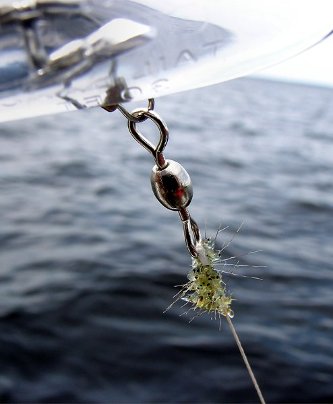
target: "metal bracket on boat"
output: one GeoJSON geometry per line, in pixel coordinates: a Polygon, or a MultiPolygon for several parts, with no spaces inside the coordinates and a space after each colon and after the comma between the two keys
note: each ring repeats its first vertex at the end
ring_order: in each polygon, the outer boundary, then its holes
{"type": "Polygon", "coordinates": [[[128,51],[141,45],[151,38],[151,28],[143,24],[127,19],[121,18],[117,18],[99,28],[91,34],[84,38],[71,41],[50,54],[46,65],[38,72],[39,77],[57,75],[61,74],[67,81],[72,78],[81,74],[98,62],[109,59],[124,52],[128,51]]]}
{"type": "Polygon", "coordinates": [[[24,39],[25,45],[30,62],[37,70],[48,64],[48,54],[43,44],[38,25],[49,16],[81,14],[80,3],[78,0],[57,0],[53,1],[45,0],[26,0],[6,3],[0,6],[0,24],[6,26],[10,25],[14,27],[19,27],[24,39]]]}
{"type": "MultiPolygon", "coordinates": [[[[25,88],[41,88],[55,84],[62,84],[66,87],[73,80],[81,76],[98,63],[108,61],[112,64],[115,56],[139,47],[156,36],[154,29],[146,25],[127,18],[115,18],[103,25],[91,16],[83,6],[83,2],[78,0],[19,0],[14,2],[7,1],[0,5],[0,27],[5,29],[8,34],[12,39],[25,53],[28,63],[20,69],[20,81],[25,80],[25,88]],[[70,39],[58,32],[59,24],[64,20],[68,26],[70,19],[79,16],[85,23],[83,31],[87,35],[79,38],[72,35],[70,39]],[[23,68],[29,72],[23,77],[21,72],[23,68]]],[[[13,56],[17,54],[12,52],[8,69],[14,65],[13,56]]],[[[23,61],[20,59],[20,67],[23,61]]],[[[6,66],[1,70],[6,70],[6,66]]]]}

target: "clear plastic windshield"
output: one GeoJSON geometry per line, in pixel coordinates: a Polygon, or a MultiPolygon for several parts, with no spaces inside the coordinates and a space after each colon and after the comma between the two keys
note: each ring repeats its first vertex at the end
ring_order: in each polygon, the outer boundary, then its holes
{"type": "Polygon", "coordinates": [[[329,34],[332,28],[332,18],[328,10],[330,0],[303,1],[295,0],[288,2],[260,0],[185,0],[181,1],[147,0],[130,1],[126,0],[40,0],[10,1],[2,0],[0,4],[0,121],[10,120],[50,113],[143,100],[214,84],[248,74],[292,56],[311,46],[329,34]]]}

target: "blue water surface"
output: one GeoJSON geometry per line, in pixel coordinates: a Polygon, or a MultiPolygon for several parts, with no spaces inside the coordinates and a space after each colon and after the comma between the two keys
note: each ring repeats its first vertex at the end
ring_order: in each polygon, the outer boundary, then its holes
{"type": "MultiPolygon", "coordinates": [[[[198,403],[257,402],[257,397],[226,322],[222,320],[222,327],[208,316],[200,316],[190,323],[180,303],[164,313],[177,290],[173,286],[185,283],[191,261],[185,247],[178,215],[159,204],[152,194],[149,178],[154,159],[128,134],[126,120],[118,113],[95,109],[3,124],[0,128],[0,401],[6,403],[28,402],[51,403],[172,403],[179,402],[198,403]]],[[[189,210],[204,232],[213,236],[219,226],[229,226],[217,239],[220,246],[232,239],[225,256],[238,256],[240,267],[231,271],[248,277],[223,276],[234,298],[235,324],[267,402],[333,402],[333,252],[332,248],[333,180],[333,91],[328,89],[245,79],[158,99],[156,109],[168,123],[171,136],[164,155],[181,163],[191,175],[195,194],[189,210]]],[[[154,137],[154,126],[141,124],[140,130],[154,137]]]]}

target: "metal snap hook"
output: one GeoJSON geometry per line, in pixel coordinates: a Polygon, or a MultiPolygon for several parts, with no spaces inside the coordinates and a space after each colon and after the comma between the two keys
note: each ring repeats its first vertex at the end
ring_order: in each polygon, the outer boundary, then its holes
{"type": "Polygon", "coordinates": [[[160,134],[160,138],[158,143],[156,146],[137,130],[136,125],[138,123],[133,120],[128,120],[128,128],[130,132],[136,141],[142,145],[146,150],[152,154],[155,159],[157,166],[161,169],[165,168],[167,164],[165,158],[164,160],[163,151],[166,146],[168,141],[169,133],[166,123],[162,119],[157,113],[151,110],[141,109],[135,110],[130,114],[140,122],[146,119],[151,119],[155,123],[159,130],[160,134]]]}
{"type": "Polygon", "coordinates": [[[183,225],[183,229],[185,241],[188,250],[190,254],[193,258],[198,258],[198,253],[196,248],[197,244],[201,242],[201,235],[200,230],[197,224],[191,217],[187,209],[179,209],[179,215],[183,225]]]}

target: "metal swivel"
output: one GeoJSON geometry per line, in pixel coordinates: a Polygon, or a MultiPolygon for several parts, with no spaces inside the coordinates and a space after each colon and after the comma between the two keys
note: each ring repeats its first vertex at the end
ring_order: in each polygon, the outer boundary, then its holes
{"type": "Polygon", "coordinates": [[[151,175],[151,184],[154,194],[162,205],[171,210],[180,210],[186,208],[191,202],[193,195],[192,183],[189,175],[182,165],[175,161],[171,160],[166,160],[166,164],[165,168],[161,169],[156,165],[153,167],[151,175]]]}

